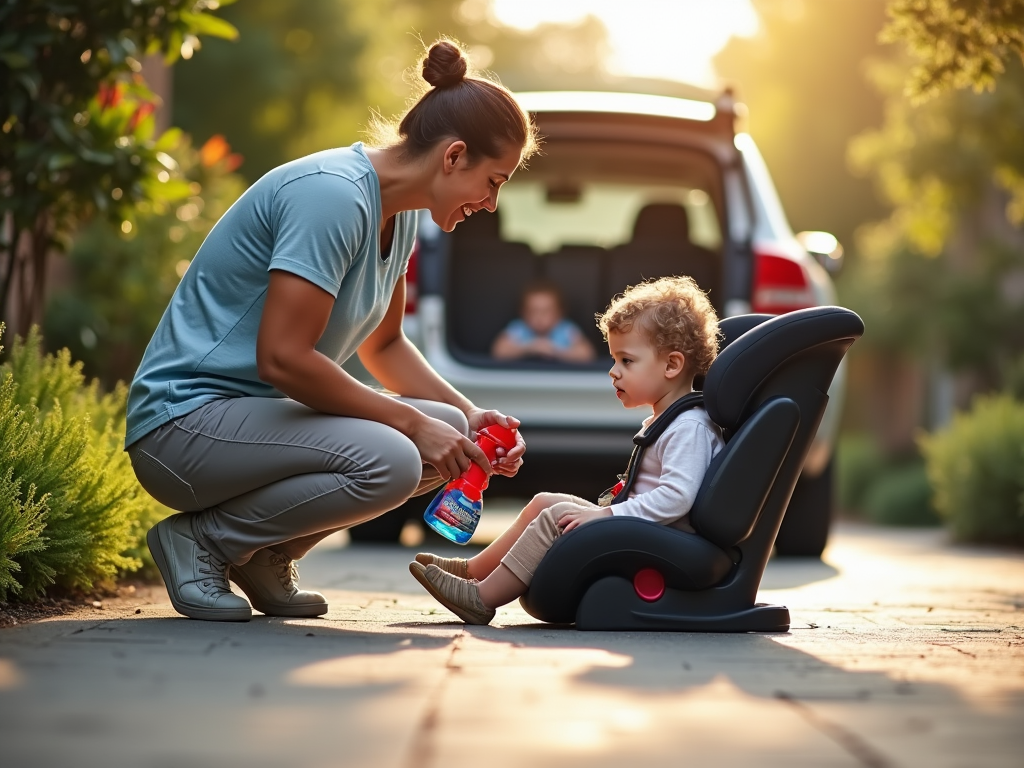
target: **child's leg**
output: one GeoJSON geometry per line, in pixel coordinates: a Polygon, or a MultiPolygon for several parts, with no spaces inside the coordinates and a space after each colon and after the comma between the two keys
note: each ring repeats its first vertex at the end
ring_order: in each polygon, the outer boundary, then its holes
{"type": "MultiPolygon", "coordinates": [[[[468,576],[482,581],[497,570],[502,560],[531,523],[537,518],[541,511],[558,503],[567,501],[587,505],[592,503],[569,494],[551,493],[539,493],[522,510],[513,524],[481,552],[468,560],[468,576]]],[[[509,602],[514,596],[503,602],[509,602]]]]}
{"type": "Polygon", "coordinates": [[[410,563],[410,571],[436,599],[469,624],[488,624],[494,616],[496,608],[510,602],[525,593],[536,569],[561,532],[557,524],[559,517],[566,512],[566,506],[575,506],[577,502],[563,500],[542,508],[534,517],[511,546],[495,547],[494,551],[508,550],[500,562],[482,581],[468,580],[455,575],[433,563],[426,564],[418,560],[410,563]]]}
{"type": "MultiPolygon", "coordinates": [[[[525,593],[538,566],[561,532],[557,525],[559,517],[565,512],[561,504],[557,503],[541,510],[507,551],[496,568],[485,578],[478,583],[480,600],[489,608],[495,608],[510,602],[525,593]]],[[[591,507],[591,502],[583,502],[591,507]]]]}

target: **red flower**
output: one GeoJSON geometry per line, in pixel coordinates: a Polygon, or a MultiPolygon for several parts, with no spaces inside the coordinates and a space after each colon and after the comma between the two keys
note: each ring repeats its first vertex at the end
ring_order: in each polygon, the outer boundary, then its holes
{"type": "Polygon", "coordinates": [[[123,85],[120,83],[111,84],[105,82],[100,84],[97,96],[100,105],[103,110],[117,106],[122,98],[123,92],[123,85]]]}
{"type": "Polygon", "coordinates": [[[142,102],[136,109],[129,120],[128,129],[129,133],[134,132],[141,121],[153,113],[155,109],[155,105],[150,102],[142,102]]]}
{"type": "Polygon", "coordinates": [[[201,162],[204,167],[211,167],[229,155],[230,151],[230,146],[223,135],[217,134],[209,138],[200,149],[201,162]]]}

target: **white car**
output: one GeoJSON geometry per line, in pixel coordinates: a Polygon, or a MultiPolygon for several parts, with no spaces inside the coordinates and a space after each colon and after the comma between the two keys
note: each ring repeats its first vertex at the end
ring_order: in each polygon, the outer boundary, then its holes
{"type": "MultiPolygon", "coordinates": [[[[729,93],[701,100],[628,93],[582,92],[535,92],[516,95],[534,117],[544,141],[541,151],[502,188],[497,214],[478,211],[448,235],[422,215],[417,251],[410,267],[406,331],[440,374],[476,403],[517,416],[529,448],[519,479],[495,481],[490,493],[520,495],[546,488],[594,497],[621,472],[632,447],[631,438],[647,413],[624,409],[614,395],[607,372],[611,362],[593,318],[615,294],[640,280],[670,274],[689,274],[706,290],[721,317],[752,312],[774,314],[836,302],[830,274],[840,265],[841,249],[830,234],[792,233],[764,162],[749,134],[734,132],[735,106],[729,93]],[[518,313],[523,287],[539,278],[558,285],[568,315],[586,334],[598,351],[597,362],[572,364],[540,359],[499,362],[490,356],[491,342],[518,313]]],[[[777,541],[778,554],[819,556],[825,544],[831,515],[832,456],[837,432],[843,376],[841,370],[829,394],[832,398],[777,541]]],[[[354,540],[395,538],[405,518],[422,510],[425,498],[352,531],[354,540]]]]}

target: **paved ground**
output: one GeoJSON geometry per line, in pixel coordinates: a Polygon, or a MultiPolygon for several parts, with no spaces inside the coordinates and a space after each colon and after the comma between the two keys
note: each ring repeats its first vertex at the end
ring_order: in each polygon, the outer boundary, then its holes
{"type": "Polygon", "coordinates": [[[823,563],[771,562],[760,598],[790,605],[793,631],[779,635],[711,635],[655,633],[585,633],[537,624],[516,606],[500,611],[495,626],[466,628],[432,603],[404,569],[415,549],[329,546],[313,552],[303,569],[303,583],[322,587],[332,603],[328,617],[314,621],[257,618],[249,624],[213,624],[175,618],[161,589],[29,626],[0,630],[0,763],[6,768],[33,766],[242,767],[399,766],[406,768],[452,765],[517,766],[928,766],[1024,766],[1024,556],[1017,552],[947,546],[940,532],[896,532],[848,525],[841,528],[823,563]]]}

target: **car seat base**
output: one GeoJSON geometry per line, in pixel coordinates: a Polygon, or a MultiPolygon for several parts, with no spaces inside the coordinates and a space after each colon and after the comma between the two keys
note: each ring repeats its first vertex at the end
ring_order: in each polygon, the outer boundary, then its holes
{"type": "Polygon", "coordinates": [[[639,597],[632,583],[620,577],[610,575],[595,582],[584,595],[577,610],[576,625],[577,630],[624,631],[629,630],[711,632],[787,632],[790,626],[790,614],[787,606],[758,604],[743,608],[723,605],[721,611],[716,611],[714,605],[708,605],[706,593],[695,599],[697,594],[670,589],[657,601],[649,602],[639,597]]]}

